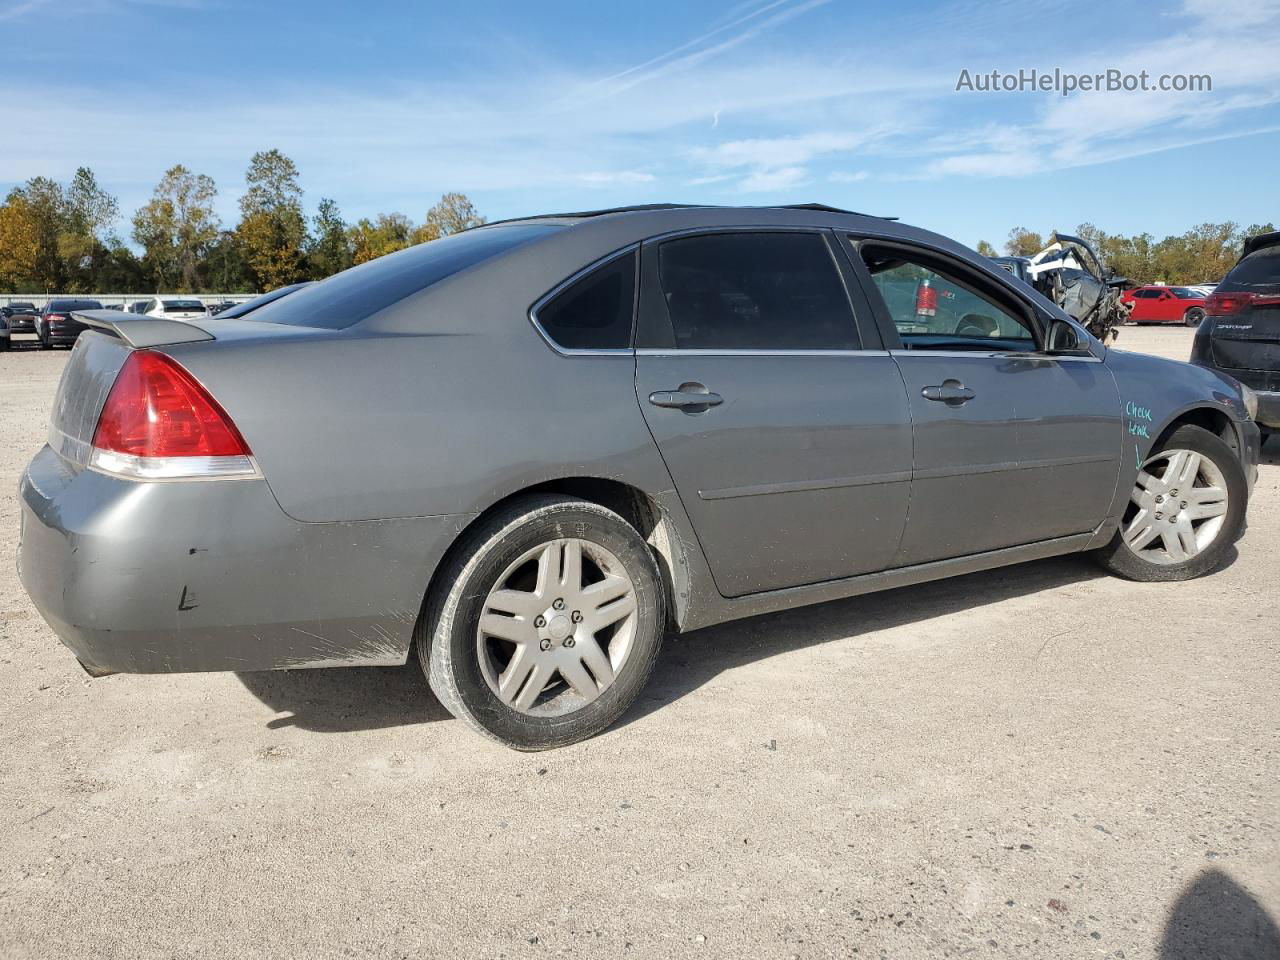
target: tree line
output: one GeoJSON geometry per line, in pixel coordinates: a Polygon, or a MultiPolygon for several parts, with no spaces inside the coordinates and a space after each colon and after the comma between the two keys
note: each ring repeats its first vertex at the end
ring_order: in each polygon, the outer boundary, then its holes
{"type": "Polygon", "coordinates": [[[133,248],[116,232],[121,213],[117,199],[100,186],[90,168],[80,167],[68,184],[38,176],[11,190],[0,207],[0,291],[8,293],[87,293],[107,291],[196,293],[205,292],[250,293],[309,279],[321,279],[352,266],[418,243],[436,239],[486,222],[463,193],[445,193],[419,225],[400,212],[346,222],[335,200],[322,197],[312,218],[304,216],[297,165],[277,149],[254,153],[248,168],[236,226],[224,227],[214,209],[218,191],[214,180],[179,163],[165,172],[149,201],[132,214],[128,226],[133,248]]]}
{"type": "MultiPolygon", "coordinates": [[[[1081,223],[1073,234],[1090,244],[1114,275],[1127,278],[1137,283],[1194,284],[1220,281],[1236,262],[1247,237],[1276,230],[1272,224],[1254,224],[1244,228],[1233,221],[1221,223],[1202,223],[1179,235],[1171,235],[1159,240],[1149,233],[1133,235],[1109,234],[1090,223],[1081,223]]],[[[1015,227],[1009,232],[1004,249],[1009,256],[1033,256],[1048,244],[1040,234],[1022,227],[1015,227]]],[[[980,241],[977,251],[986,256],[998,256],[991,243],[980,241]]]]}

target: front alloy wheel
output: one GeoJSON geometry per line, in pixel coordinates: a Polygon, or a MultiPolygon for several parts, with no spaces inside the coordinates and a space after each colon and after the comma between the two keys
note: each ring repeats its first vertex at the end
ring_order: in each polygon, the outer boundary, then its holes
{"type": "Polygon", "coordinates": [[[1193,450],[1175,449],[1163,451],[1147,461],[1139,471],[1123,533],[1126,544],[1142,559],[1155,564],[1177,564],[1197,556],[1217,540],[1228,512],[1229,494],[1222,470],[1209,458],[1193,450]]]}
{"type": "Polygon", "coordinates": [[[1096,552],[1097,559],[1109,571],[1137,581],[1174,581],[1196,578],[1222,565],[1243,527],[1249,491],[1242,463],[1233,449],[1218,435],[1195,425],[1183,425],[1173,430],[1141,464],[1117,531],[1109,544],[1096,552]]]}

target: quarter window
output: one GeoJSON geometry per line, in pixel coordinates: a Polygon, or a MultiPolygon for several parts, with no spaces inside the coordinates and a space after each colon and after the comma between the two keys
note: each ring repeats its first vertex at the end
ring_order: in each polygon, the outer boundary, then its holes
{"type": "Polygon", "coordinates": [[[820,234],[799,232],[791,233],[730,233],[681,238],[662,243],[659,248],[659,278],[677,347],[686,349],[819,350],[860,349],[860,344],[848,297],[826,242],[820,234]]]}
{"type": "Polygon", "coordinates": [[[859,251],[905,347],[911,349],[1036,350],[1036,339],[1029,318],[1000,306],[990,297],[949,271],[938,269],[932,258],[914,256],[897,248],[863,243],[859,251]]]}
{"type": "Polygon", "coordinates": [[[607,262],[576,281],[538,309],[535,317],[548,337],[563,349],[625,349],[630,348],[634,303],[637,254],[633,251],[607,262]]]}

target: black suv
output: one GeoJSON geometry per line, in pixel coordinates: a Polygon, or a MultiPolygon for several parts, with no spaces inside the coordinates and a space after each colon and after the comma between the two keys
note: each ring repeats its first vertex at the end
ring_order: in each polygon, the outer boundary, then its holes
{"type": "Polygon", "coordinates": [[[1264,437],[1280,431],[1280,230],[1250,238],[1245,242],[1242,257],[1204,303],[1205,318],[1197,329],[1190,362],[1226,373],[1257,393],[1256,419],[1264,437]]]}

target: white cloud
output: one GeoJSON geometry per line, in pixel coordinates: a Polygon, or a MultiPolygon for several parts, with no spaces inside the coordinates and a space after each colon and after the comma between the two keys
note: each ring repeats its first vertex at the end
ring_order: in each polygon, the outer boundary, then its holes
{"type": "Polygon", "coordinates": [[[864,169],[857,171],[837,171],[833,172],[829,175],[828,180],[835,183],[853,183],[865,181],[870,178],[870,173],[864,169]]]}
{"type": "Polygon", "coordinates": [[[741,181],[740,188],[743,192],[774,192],[797,186],[808,181],[810,172],[803,166],[790,166],[758,171],[751,174],[741,181]]]}
{"type": "Polygon", "coordinates": [[[641,171],[629,170],[620,170],[618,171],[595,171],[581,174],[576,178],[583,183],[596,185],[611,184],[637,184],[654,182],[656,178],[653,174],[641,171]]]}

